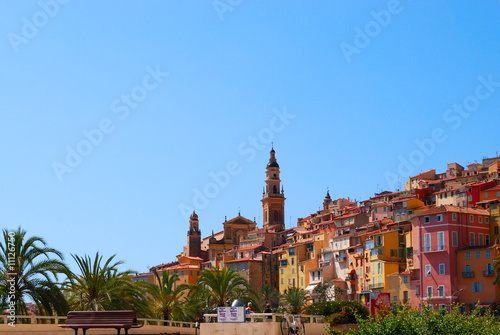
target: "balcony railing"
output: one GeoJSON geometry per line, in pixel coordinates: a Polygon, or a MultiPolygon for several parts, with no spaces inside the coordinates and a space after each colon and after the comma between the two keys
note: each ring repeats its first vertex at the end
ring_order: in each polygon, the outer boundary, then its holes
{"type": "Polygon", "coordinates": [[[347,281],[351,281],[357,279],[357,275],[355,274],[350,274],[352,275],[347,275],[345,280],[347,281]]]}
{"type": "Polygon", "coordinates": [[[422,248],[422,253],[433,252],[437,252],[446,251],[446,246],[444,245],[424,245],[423,250],[422,248]]]}
{"type": "Polygon", "coordinates": [[[494,271],[492,270],[485,270],[487,271],[483,271],[483,276],[485,277],[494,276],[494,271]]]}
{"type": "Polygon", "coordinates": [[[384,288],[384,283],[376,283],[371,285],[371,289],[375,289],[384,288]]]}
{"type": "Polygon", "coordinates": [[[475,276],[474,272],[472,271],[468,271],[470,272],[462,272],[462,277],[465,278],[471,278],[475,276]]]}

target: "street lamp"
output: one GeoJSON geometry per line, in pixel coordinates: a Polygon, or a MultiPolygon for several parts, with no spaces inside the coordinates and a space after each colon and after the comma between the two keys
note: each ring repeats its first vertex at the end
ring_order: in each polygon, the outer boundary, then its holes
{"type": "Polygon", "coordinates": [[[450,296],[450,314],[452,310],[452,299],[455,294],[457,294],[457,298],[458,296],[458,294],[462,291],[464,290],[462,289],[460,289],[454,293],[450,296]]]}

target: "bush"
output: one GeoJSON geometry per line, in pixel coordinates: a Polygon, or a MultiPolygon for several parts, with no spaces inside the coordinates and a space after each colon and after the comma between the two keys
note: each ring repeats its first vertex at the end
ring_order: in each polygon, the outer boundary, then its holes
{"type": "Polygon", "coordinates": [[[360,303],[356,301],[349,301],[345,300],[343,301],[336,301],[320,302],[314,303],[306,308],[305,314],[312,315],[323,315],[326,317],[325,322],[333,326],[338,324],[353,323],[357,322],[356,316],[361,319],[365,319],[368,317],[369,313],[368,309],[360,303]]]}
{"type": "Polygon", "coordinates": [[[460,314],[458,306],[454,308],[451,313],[445,314],[435,311],[431,308],[425,306],[421,309],[412,309],[407,306],[399,306],[394,310],[385,315],[378,315],[375,318],[371,316],[367,319],[358,319],[359,330],[350,332],[351,335],[383,335],[388,334],[422,335],[447,334],[452,335],[457,334],[475,334],[496,335],[500,334],[500,322],[490,312],[481,317],[479,309],[474,310],[470,313],[460,314]]]}

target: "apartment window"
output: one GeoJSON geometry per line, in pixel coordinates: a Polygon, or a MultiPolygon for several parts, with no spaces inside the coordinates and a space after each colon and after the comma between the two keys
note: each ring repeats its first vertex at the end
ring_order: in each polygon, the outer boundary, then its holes
{"type": "Polygon", "coordinates": [[[491,258],[491,250],[487,249],[485,255],[486,253],[485,257],[487,258],[491,258]]]}
{"type": "Polygon", "coordinates": [[[438,286],[438,295],[439,297],[443,297],[444,295],[444,286],[438,286]]]}
{"type": "Polygon", "coordinates": [[[438,243],[438,250],[442,251],[443,249],[444,251],[444,232],[439,232],[437,233],[438,243]]]}
{"type": "Polygon", "coordinates": [[[439,275],[444,275],[445,273],[445,265],[444,263],[440,263],[439,266],[439,275]]]}
{"type": "Polygon", "coordinates": [[[291,258],[291,264],[294,265],[294,258],[291,258]]]}
{"type": "Polygon", "coordinates": [[[432,286],[428,286],[427,289],[427,297],[432,297],[432,290],[433,292],[432,286]]]}
{"type": "Polygon", "coordinates": [[[377,263],[377,274],[381,274],[382,272],[382,267],[381,263],[377,263]]]}
{"type": "Polygon", "coordinates": [[[453,231],[452,234],[452,245],[455,247],[459,246],[458,245],[458,233],[455,231],[453,231]]]}
{"type": "Polygon", "coordinates": [[[487,234],[485,236],[485,243],[486,245],[490,245],[490,236],[491,235],[487,234]]]}
{"type": "Polygon", "coordinates": [[[397,250],[395,249],[391,249],[390,251],[391,257],[397,257],[397,250]]]}
{"type": "Polygon", "coordinates": [[[291,285],[291,279],[289,277],[288,284],[291,285]]]}
{"type": "Polygon", "coordinates": [[[457,214],[456,213],[452,213],[452,219],[453,221],[457,221],[458,219],[457,214]]]}
{"type": "Polygon", "coordinates": [[[424,236],[424,250],[425,252],[429,252],[430,250],[431,242],[431,238],[430,233],[425,233],[424,236]]]}
{"type": "Polygon", "coordinates": [[[475,234],[471,232],[470,234],[469,232],[469,245],[471,246],[475,246],[475,234]]]}
{"type": "Polygon", "coordinates": [[[404,291],[403,294],[403,302],[406,303],[407,303],[409,298],[408,295],[408,291],[404,291]]]}
{"type": "Polygon", "coordinates": [[[292,274],[295,274],[295,268],[292,268],[292,274]]]}
{"type": "Polygon", "coordinates": [[[190,276],[193,276],[193,271],[190,271],[190,276]]]}
{"type": "Polygon", "coordinates": [[[471,258],[470,251],[466,251],[466,258],[467,260],[471,258]]]}
{"type": "MultiPolygon", "coordinates": [[[[489,223],[490,222],[489,217],[485,217],[485,223],[489,223]]],[[[496,205],[495,204],[495,206],[496,206],[496,205]]]]}
{"type": "Polygon", "coordinates": [[[499,234],[499,228],[500,227],[496,226],[494,228],[494,234],[497,235],[499,234]]]}
{"type": "Polygon", "coordinates": [[[419,285],[416,285],[415,288],[415,292],[416,296],[419,296],[419,285]]]}
{"type": "Polygon", "coordinates": [[[478,293],[482,292],[482,282],[473,282],[472,285],[472,292],[474,293],[478,293]]]}
{"type": "Polygon", "coordinates": [[[403,283],[408,283],[408,276],[403,276],[403,283]]]}
{"type": "Polygon", "coordinates": [[[289,254],[290,256],[294,256],[295,254],[295,248],[290,248],[289,250],[289,254]]]}
{"type": "Polygon", "coordinates": [[[199,276],[199,271],[196,272],[197,276],[199,276]]]}
{"type": "Polygon", "coordinates": [[[484,197],[486,200],[488,198],[488,194],[489,193],[485,192],[484,197]]]}
{"type": "Polygon", "coordinates": [[[483,246],[484,244],[484,237],[482,236],[485,236],[481,233],[479,233],[478,236],[478,244],[479,246],[483,246]]]}
{"type": "Polygon", "coordinates": [[[481,254],[480,250],[476,250],[476,259],[477,259],[481,258],[481,254]]]}
{"type": "Polygon", "coordinates": [[[301,286],[305,285],[304,284],[304,279],[305,278],[301,277],[301,286]]]}
{"type": "Polygon", "coordinates": [[[423,218],[423,222],[426,223],[432,222],[431,221],[431,217],[429,216],[424,216],[423,218]]]}
{"type": "Polygon", "coordinates": [[[386,207],[383,207],[383,211],[386,212],[386,207]]]}
{"type": "Polygon", "coordinates": [[[471,269],[471,265],[464,265],[464,274],[469,277],[470,277],[472,273],[471,269]]]}
{"type": "MultiPolygon", "coordinates": [[[[468,196],[468,201],[472,201],[472,196],[468,196]]],[[[466,181],[467,183],[467,178],[466,181]]]]}
{"type": "Polygon", "coordinates": [[[184,275],[184,271],[181,271],[181,277],[185,276],[184,275]]]}
{"type": "Polygon", "coordinates": [[[282,277],[281,279],[281,283],[283,286],[284,282],[284,279],[282,277]]]}
{"type": "Polygon", "coordinates": [[[481,223],[482,223],[482,216],[479,216],[478,218],[478,222],[481,223]]]}
{"type": "Polygon", "coordinates": [[[284,268],[280,269],[281,275],[283,275],[283,269],[284,268]]]}
{"type": "Polygon", "coordinates": [[[431,266],[429,265],[425,265],[425,276],[431,276],[431,266]]]}
{"type": "Polygon", "coordinates": [[[374,211],[375,215],[377,212],[377,208],[375,208],[374,211]]]}
{"type": "Polygon", "coordinates": [[[435,221],[437,222],[441,222],[442,220],[442,214],[437,215],[435,217],[435,221]]]}
{"type": "Polygon", "coordinates": [[[471,223],[474,222],[474,217],[475,216],[471,215],[469,216],[469,220],[471,223]]]}
{"type": "Polygon", "coordinates": [[[243,263],[242,266],[242,270],[246,270],[246,263],[243,263]]]}

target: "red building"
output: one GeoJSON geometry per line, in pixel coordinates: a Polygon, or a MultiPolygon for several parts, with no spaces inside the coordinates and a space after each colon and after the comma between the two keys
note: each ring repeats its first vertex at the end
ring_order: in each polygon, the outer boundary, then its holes
{"type": "Polygon", "coordinates": [[[414,267],[411,278],[411,292],[410,303],[412,307],[419,307],[424,300],[430,304],[445,309],[450,303],[459,302],[456,293],[459,289],[458,285],[457,250],[490,243],[489,220],[488,210],[467,208],[445,205],[424,211],[416,215],[412,221],[413,241],[413,259],[414,267]]]}

